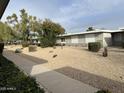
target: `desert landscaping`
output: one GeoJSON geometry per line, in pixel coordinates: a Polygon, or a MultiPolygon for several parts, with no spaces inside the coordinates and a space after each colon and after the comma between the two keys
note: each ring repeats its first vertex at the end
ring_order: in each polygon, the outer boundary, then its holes
{"type": "MultiPolygon", "coordinates": [[[[108,57],[103,57],[102,55],[103,49],[102,49],[97,53],[93,52],[89,52],[87,48],[85,47],[73,47],[65,46],[62,48],[59,46],[53,48],[52,47],[44,48],[38,47],[36,52],[28,52],[28,48],[26,48],[22,49],[22,53],[17,55],[19,55],[29,59],[30,60],[35,60],[35,62],[39,64],[52,70],[56,71],[65,75],[71,78],[78,80],[82,82],[101,89],[108,89],[112,91],[112,93],[123,93],[124,91],[124,62],[124,50],[120,48],[108,48],[108,57]],[[48,61],[42,64],[39,63],[43,61],[44,60],[48,61]]],[[[23,48],[22,47],[18,45],[18,46],[13,45],[11,46],[6,46],[7,51],[8,50],[15,51],[15,49],[19,48],[23,48]]]]}
{"type": "Polygon", "coordinates": [[[107,0],[109,1],[101,0],[41,0],[37,1],[33,0],[21,0],[17,2],[16,0],[0,0],[0,93],[124,93],[124,34],[123,7],[123,0],[107,0]]]}

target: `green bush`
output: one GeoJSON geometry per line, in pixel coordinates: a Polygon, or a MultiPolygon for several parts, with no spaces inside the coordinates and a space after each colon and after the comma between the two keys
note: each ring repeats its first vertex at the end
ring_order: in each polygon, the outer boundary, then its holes
{"type": "Polygon", "coordinates": [[[0,87],[3,88],[1,87],[11,88],[15,88],[15,90],[10,90],[12,91],[6,90],[2,91],[1,89],[0,92],[1,93],[45,93],[43,88],[42,90],[39,86],[39,85],[34,78],[31,77],[26,75],[15,66],[12,62],[8,60],[4,57],[1,55],[0,58],[1,67],[0,68],[0,87]]]}
{"type": "Polygon", "coordinates": [[[29,52],[35,52],[37,50],[37,46],[35,45],[29,45],[29,52]]]}
{"type": "Polygon", "coordinates": [[[23,46],[24,48],[29,46],[28,42],[23,42],[22,44],[22,48],[23,46]]]}
{"type": "Polygon", "coordinates": [[[110,91],[106,90],[100,90],[95,93],[112,93],[110,91]]]}
{"type": "Polygon", "coordinates": [[[88,43],[88,47],[89,51],[98,52],[100,50],[101,46],[100,42],[91,42],[93,43],[88,43]]]}
{"type": "Polygon", "coordinates": [[[52,47],[56,45],[56,40],[57,39],[53,38],[50,39],[45,37],[41,39],[41,47],[44,47],[42,48],[47,47],[52,47]]]}
{"type": "Polygon", "coordinates": [[[4,47],[4,43],[0,43],[0,54],[4,53],[3,52],[4,47]]]}

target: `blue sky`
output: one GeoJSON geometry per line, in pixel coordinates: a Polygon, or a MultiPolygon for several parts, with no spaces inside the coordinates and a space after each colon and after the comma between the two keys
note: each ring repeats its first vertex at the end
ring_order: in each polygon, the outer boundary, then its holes
{"type": "Polygon", "coordinates": [[[90,26],[93,26],[97,28],[116,29],[117,29],[124,26],[124,0],[11,0],[6,10],[2,19],[4,22],[7,16],[12,14],[13,13],[17,13],[19,16],[19,10],[24,9],[22,8],[26,9],[29,14],[32,15],[36,16],[41,19],[48,18],[55,22],[59,23],[65,28],[67,32],[78,32],[85,31],[83,30],[90,26]]]}

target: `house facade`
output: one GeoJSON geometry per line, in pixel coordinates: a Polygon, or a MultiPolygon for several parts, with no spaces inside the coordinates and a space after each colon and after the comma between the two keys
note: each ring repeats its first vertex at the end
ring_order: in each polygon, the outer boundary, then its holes
{"type": "Polygon", "coordinates": [[[122,46],[122,45],[124,42],[124,30],[120,30],[116,32],[113,32],[112,35],[112,45],[115,46],[122,46]]]}
{"type": "MultiPolygon", "coordinates": [[[[59,44],[64,43],[65,45],[72,46],[86,46],[89,44],[87,43],[94,42],[100,42],[103,47],[110,46],[115,45],[113,44],[117,41],[112,39],[116,39],[117,38],[115,37],[120,38],[116,36],[116,35],[118,31],[107,30],[103,30],[95,29],[97,30],[86,32],[75,33],[65,34],[58,37],[57,42],[59,44]]],[[[122,34],[122,33],[123,32],[119,33],[122,34]]]]}

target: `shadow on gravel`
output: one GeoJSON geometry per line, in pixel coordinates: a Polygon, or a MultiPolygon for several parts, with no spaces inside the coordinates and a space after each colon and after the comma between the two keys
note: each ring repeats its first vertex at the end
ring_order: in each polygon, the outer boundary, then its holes
{"type": "Polygon", "coordinates": [[[47,60],[40,58],[32,56],[26,54],[20,53],[16,53],[13,51],[8,51],[8,50],[5,52],[12,53],[13,53],[22,57],[31,61],[32,61],[37,64],[43,64],[49,62],[47,60]]]}
{"type": "Polygon", "coordinates": [[[124,50],[120,49],[109,49],[110,52],[115,52],[124,53],[124,50]]]}
{"type": "Polygon", "coordinates": [[[21,54],[17,54],[20,56],[32,61],[37,64],[43,64],[49,62],[47,60],[40,58],[39,58],[32,56],[20,53],[21,54]]]}
{"type": "Polygon", "coordinates": [[[113,93],[124,93],[124,83],[112,80],[104,77],[89,73],[89,72],[82,71],[71,67],[64,67],[62,68],[54,70],[65,75],[76,80],[78,80],[84,83],[100,89],[107,89],[111,91],[113,93]]]}
{"type": "Polygon", "coordinates": [[[49,62],[47,60],[35,57],[20,53],[15,53],[14,51],[10,51],[6,50],[8,51],[4,51],[4,54],[6,58],[10,60],[19,67],[22,71],[26,72],[26,74],[30,74],[29,75],[35,72],[34,71],[37,67],[39,70],[36,72],[39,73],[43,71],[40,70],[40,65],[49,62]]]}

